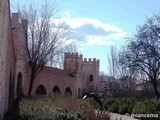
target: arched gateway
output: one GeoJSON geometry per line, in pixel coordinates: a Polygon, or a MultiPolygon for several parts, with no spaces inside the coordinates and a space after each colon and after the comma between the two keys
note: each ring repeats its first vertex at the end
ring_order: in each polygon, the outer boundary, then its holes
{"type": "Polygon", "coordinates": [[[39,85],[36,90],[36,93],[34,94],[39,95],[46,95],[47,93],[45,87],[43,85],[39,85]]]}
{"type": "Polygon", "coordinates": [[[55,86],[52,91],[52,93],[57,93],[61,94],[60,90],[58,86],[55,86]]]}
{"type": "Polygon", "coordinates": [[[18,98],[22,93],[22,75],[23,74],[19,73],[17,79],[17,87],[16,92],[18,98]]]}
{"type": "Polygon", "coordinates": [[[65,91],[64,96],[72,96],[72,92],[70,87],[67,87],[65,91]]]}

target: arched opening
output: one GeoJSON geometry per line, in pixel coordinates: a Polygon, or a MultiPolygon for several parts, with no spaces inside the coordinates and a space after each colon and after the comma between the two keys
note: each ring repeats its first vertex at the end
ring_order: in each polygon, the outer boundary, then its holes
{"type": "Polygon", "coordinates": [[[65,91],[64,97],[65,96],[72,96],[72,92],[70,88],[68,86],[65,91]]]}
{"type": "Polygon", "coordinates": [[[93,82],[93,75],[91,73],[90,78],[90,82],[93,82]]]}
{"type": "Polygon", "coordinates": [[[22,93],[22,75],[23,74],[19,73],[17,79],[17,87],[16,92],[18,98],[22,93]]]}
{"type": "Polygon", "coordinates": [[[52,91],[54,93],[56,93],[61,94],[60,90],[58,86],[55,86],[52,91]]]}
{"type": "Polygon", "coordinates": [[[78,98],[81,98],[81,89],[79,87],[78,92],[78,98]]]}
{"type": "Polygon", "coordinates": [[[34,94],[39,95],[46,95],[47,93],[45,87],[43,85],[39,85],[36,90],[36,93],[34,94]]]}

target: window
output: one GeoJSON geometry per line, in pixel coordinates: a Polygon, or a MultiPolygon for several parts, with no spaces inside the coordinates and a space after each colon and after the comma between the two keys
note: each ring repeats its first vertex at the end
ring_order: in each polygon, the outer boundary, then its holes
{"type": "Polygon", "coordinates": [[[93,82],[93,75],[91,73],[90,78],[90,82],[93,82]]]}

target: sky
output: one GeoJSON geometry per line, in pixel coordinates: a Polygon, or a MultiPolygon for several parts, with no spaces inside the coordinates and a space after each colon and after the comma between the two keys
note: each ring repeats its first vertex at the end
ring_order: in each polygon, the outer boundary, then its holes
{"type": "MultiPolygon", "coordinates": [[[[96,58],[100,60],[100,71],[102,71],[109,75],[108,68],[108,64],[107,57],[109,53],[110,49],[112,45],[116,47],[119,50],[125,43],[126,39],[124,39],[128,36],[132,36],[135,32],[136,33],[137,26],[142,25],[145,23],[147,17],[151,17],[154,14],[160,13],[160,0],[56,0],[56,4],[57,12],[61,17],[61,20],[68,24],[75,32],[79,41],[77,43],[78,48],[78,52],[84,56],[82,57],[89,58],[96,58]]],[[[43,0],[35,0],[38,6],[43,0]]],[[[11,7],[14,2],[16,0],[11,0],[11,7]]],[[[48,2],[53,2],[53,0],[48,0],[48,2]]],[[[27,1],[31,1],[33,0],[29,0],[27,1]]]]}

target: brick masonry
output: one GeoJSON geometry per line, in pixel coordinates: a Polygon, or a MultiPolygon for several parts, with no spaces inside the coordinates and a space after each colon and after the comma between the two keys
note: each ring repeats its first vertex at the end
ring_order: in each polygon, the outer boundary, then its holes
{"type": "Polygon", "coordinates": [[[12,100],[13,100],[14,88],[15,68],[16,70],[15,64],[16,62],[14,46],[12,35],[11,20],[10,15],[9,0],[0,0],[0,27],[1,25],[0,34],[0,119],[2,119],[4,114],[9,108],[12,100]]]}

